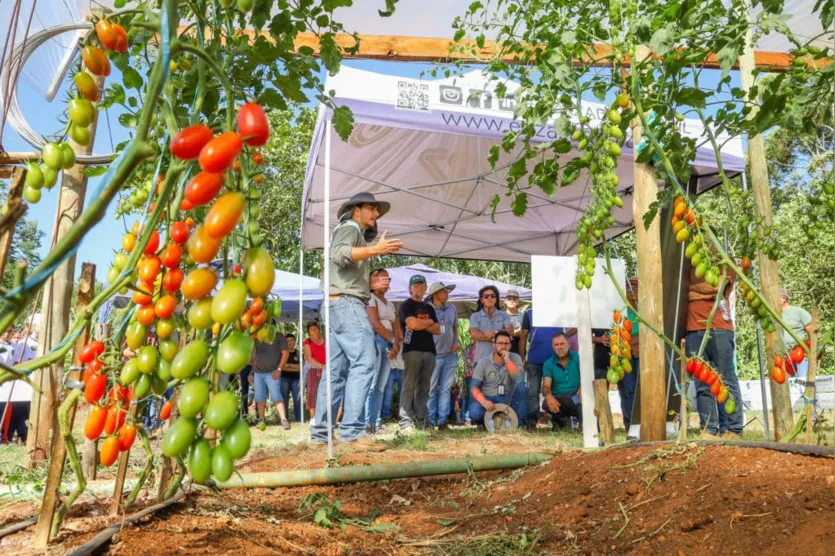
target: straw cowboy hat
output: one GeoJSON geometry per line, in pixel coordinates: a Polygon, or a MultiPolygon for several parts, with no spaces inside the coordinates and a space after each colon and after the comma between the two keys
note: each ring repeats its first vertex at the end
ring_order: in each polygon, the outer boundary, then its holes
{"type": "Polygon", "coordinates": [[[354,207],[366,204],[375,204],[379,213],[378,217],[382,217],[390,210],[391,206],[390,202],[381,201],[377,201],[372,193],[368,192],[362,192],[354,195],[339,208],[338,213],[338,219],[340,222],[351,216],[354,207]]]}
{"type": "Polygon", "coordinates": [[[447,285],[442,282],[433,282],[429,288],[425,297],[425,301],[431,299],[434,294],[440,291],[445,289],[449,292],[453,291],[456,287],[456,285],[447,285]]]}

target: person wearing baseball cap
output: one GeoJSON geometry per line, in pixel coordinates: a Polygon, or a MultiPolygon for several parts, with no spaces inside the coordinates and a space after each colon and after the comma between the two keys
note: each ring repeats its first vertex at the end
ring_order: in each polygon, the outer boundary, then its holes
{"type": "Polygon", "coordinates": [[[425,427],[428,415],[428,403],[431,378],[435,367],[436,351],[433,335],[441,334],[441,327],[433,306],[423,301],[427,288],[426,279],[421,275],[415,275],[410,278],[409,285],[410,297],[401,304],[399,311],[399,317],[401,328],[404,332],[403,346],[404,378],[400,401],[400,431],[407,434],[425,427]]]}
{"type": "Polygon", "coordinates": [[[448,302],[449,293],[455,289],[455,285],[441,282],[435,282],[430,285],[425,300],[432,305],[441,327],[441,334],[434,336],[436,355],[435,365],[430,382],[430,393],[428,403],[429,423],[441,430],[448,428],[448,422],[452,405],[451,392],[458,368],[458,353],[460,349],[457,328],[458,315],[455,306],[448,302]]]}
{"type": "MultiPolygon", "coordinates": [[[[403,243],[398,239],[387,239],[385,231],[373,246],[367,243],[377,236],[377,220],[390,210],[390,203],[377,200],[369,191],[354,195],[340,207],[337,213],[339,222],[330,237],[330,283],[328,289],[330,312],[329,326],[331,341],[326,363],[330,365],[331,399],[330,415],[333,423],[341,406],[344,412],[339,427],[339,439],[368,450],[381,451],[386,447],[373,441],[365,432],[365,402],[376,373],[376,351],[374,333],[365,310],[373,283],[369,279],[369,259],[376,256],[394,253],[401,249],[403,243]]],[[[317,410],[315,420],[311,427],[311,439],[315,442],[328,442],[327,410],[327,388],[319,387],[316,403],[317,410]]]]}

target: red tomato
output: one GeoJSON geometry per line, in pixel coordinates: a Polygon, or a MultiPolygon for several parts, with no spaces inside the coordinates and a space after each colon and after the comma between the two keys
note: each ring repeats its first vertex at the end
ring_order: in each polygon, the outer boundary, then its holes
{"type": "Polygon", "coordinates": [[[245,205],[245,197],[239,192],[230,192],[221,196],[213,205],[207,214],[204,226],[209,237],[216,239],[221,239],[230,233],[237,225],[243,213],[245,205]]]}
{"type": "Polygon", "coordinates": [[[107,417],[105,425],[105,432],[108,434],[112,434],[116,431],[121,428],[125,421],[127,413],[126,409],[120,408],[116,405],[111,404],[108,408],[107,413],[107,417]]]}
{"type": "Polygon", "coordinates": [[[784,365],[784,359],[783,357],[779,355],[775,355],[773,361],[775,366],[779,367],[783,367],[784,365]]]}
{"type": "Polygon", "coordinates": [[[771,368],[771,376],[774,381],[782,385],[786,380],[786,375],[785,371],[781,368],[776,366],[771,368]]]}
{"type": "Polygon", "coordinates": [[[180,206],[180,210],[186,212],[191,210],[195,207],[194,206],[189,200],[184,198],[181,202],[180,206]]]}
{"type": "Polygon", "coordinates": [[[80,362],[86,364],[91,362],[103,353],[105,348],[104,344],[100,341],[94,340],[85,345],[80,352],[79,357],[80,362]]]}
{"type": "Polygon", "coordinates": [[[692,209],[688,210],[685,216],[685,220],[688,225],[692,225],[694,223],[695,219],[695,215],[694,211],[692,209]]]}
{"type": "Polygon", "coordinates": [[[144,292],[153,290],[153,286],[150,286],[141,282],[137,282],[137,289],[133,291],[132,298],[133,302],[138,305],[142,306],[150,304],[152,300],[152,296],[149,294],[144,292]]]}
{"type": "Polygon", "coordinates": [[[796,364],[789,358],[785,360],[784,366],[783,368],[787,374],[791,376],[795,376],[796,372],[796,364]]]}
{"type": "Polygon", "coordinates": [[[245,138],[248,145],[257,147],[265,145],[268,141],[270,129],[268,120],[264,110],[261,106],[255,103],[247,103],[239,110],[237,119],[238,129],[241,137],[245,138]]]}
{"type": "Polygon", "coordinates": [[[214,133],[210,128],[202,124],[197,124],[181,130],[175,135],[171,142],[170,149],[171,153],[177,158],[183,160],[192,160],[198,158],[202,149],[207,143],[213,139],[214,133]]]}
{"type": "Polygon", "coordinates": [[[85,386],[85,399],[89,404],[94,404],[100,400],[105,393],[107,382],[107,377],[103,374],[93,373],[88,379],[85,386]]]}
{"type": "Polygon", "coordinates": [[[715,396],[718,396],[721,390],[722,386],[721,382],[717,381],[712,384],[711,389],[711,394],[715,396]]]}
{"type": "Polygon", "coordinates": [[[166,273],[163,279],[162,285],[164,290],[170,293],[174,293],[179,290],[184,278],[184,271],[180,268],[173,268],[166,273]]]}
{"type": "Polygon", "coordinates": [[[87,367],[93,372],[97,373],[101,372],[104,366],[104,364],[101,360],[97,359],[95,359],[89,363],[87,367]]]}
{"type": "Polygon", "coordinates": [[[240,319],[240,321],[243,327],[247,328],[252,324],[252,320],[253,314],[250,310],[246,310],[242,315],[240,319]]]}
{"type": "Polygon", "coordinates": [[[124,452],[130,449],[135,440],[137,432],[135,426],[131,423],[127,423],[119,429],[118,440],[119,450],[124,452]]]}
{"type": "Polygon", "coordinates": [[[216,239],[209,236],[204,225],[200,225],[195,231],[190,238],[187,244],[188,252],[194,262],[199,263],[210,263],[215,257],[222,243],[222,239],[216,239]]]}
{"type": "Polygon", "coordinates": [[[254,299],[251,304],[250,310],[254,316],[258,314],[263,310],[263,299],[259,297],[254,299]]]}
{"type": "Polygon", "coordinates": [[[95,373],[89,366],[87,366],[84,371],[82,380],[85,385],[88,381],[95,373]]]}
{"type": "Polygon", "coordinates": [[[194,229],[195,225],[194,219],[190,217],[186,217],[185,221],[190,232],[194,229]]]}
{"type": "Polygon", "coordinates": [[[103,432],[107,415],[107,409],[102,406],[95,405],[91,407],[91,411],[85,423],[85,436],[92,441],[98,439],[103,432]]]}
{"type": "Polygon", "coordinates": [[[156,319],[155,306],[149,303],[149,304],[142,306],[137,312],[137,321],[144,326],[150,326],[156,319]]]}
{"type": "Polygon", "coordinates": [[[159,257],[155,256],[150,256],[143,261],[138,270],[138,276],[141,281],[151,284],[155,281],[161,269],[161,261],[159,257]]]}
{"type": "Polygon", "coordinates": [[[214,138],[205,145],[201,151],[199,157],[199,163],[202,170],[206,172],[216,173],[223,172],[229,168],[241,152],[243,145],[241,138],[237,133],[229,131],[221,134],[214,138]]]}
{"type": "Polygon", "coordinates": [[[129,392],[127,388],[121,385],[116,384],[110,391],[107,398],[113,402],[123,403],[129,402],[129,392]]]}
{"type": "Polygon", "coordinates": [[[82,49],[82,57],[84,64],[92,74],[105,77],[109,75],[111,70],[108,58],[100,48],[93,46],[87,46],[82,49]]]}
{"type": "Polygon", "coordinates": [[[117,459],[120,451],[118,439],[114,436],[110,436],[103,441],[100,453],[100,463],[106,467],[113,465],[117,459]]]}
{"type": "Polygon", "coordinates": [[[182,248],[174,242],[165,248],[161,254],[160,258],[162,265],[168,268],[173,268],[178,266],[182,258],[183,252],[182,248]]]}
{"type": "Polygon", "coordinates": [[[183,221],[173,223],[169,231],[169,235],[172,241],[179,245],[183,244],[187,241],[190,234],[190,231],[187,224],[183,221]]]}
{"type": "Polygon", "coordinates": [[[802,347],[798,345],[793,348],[790,353],[790,357],[792,361],[797,364],[801,362],[805,359],[805,351],[802,347]]]}
{"type": "Polygon", "coordinates": [[[251,159],[254,164],[259,165],[263,163],[263,156],[261,152],[257,151],[251,155],[251,159]]]}
{"type": "Polygon", "coordinates": [[[120,24],[114,23],[112,26],[114,31],[116,35],[116,43],[113,49],[119,53],[123,53],[127,51],[129,43],[126,31],[124,29],[120,24]]]}
{"type": "Polygon", "coordinates": [[[715,384],[719,383],[719,378],[718,374],[714,371],[711,371],[709,375],[708,376],[707,383],[712,386],[715,384]]]}
{"type": "Polygon", "coordinates": [[[164,421],[169,419],[171,413],[172,405],[171,401],[166,401],[162,407],[159,416],[160,420],[164,421]]]}
{"type": "Polygon", "coordinates": [[[177,302],[175,297],[169,294],[161,297],[155,305],[154,310],[157,317],[161,319],[166,319],[173,315],[177,302]]]}
{"type": "Polygon", "coordinates": [[[252,320],[252,324],[258,328],[266,322],[268,314],[263,311],[257,314],[253,314],[252,320]]]}
{"type": "Polygon", "coordinates": [[[224,177],[222,173],[200,172],[189,181],[184,194],[185,199],[194,206],[201,206],[206,204],[216,197],[218,193],[223,187],[224,177]]]}
{"type": "Polygon", "coordinates": [[[99,21],[95,25],[96,34],[100,43],[107,49],[114,51],[117,43],[117,36],[112,24],[107,20],[103,19],[99,21]]]}
{"type": "Polygon", "coordinates": [[[149,239],[149,241],[144,250],[144,254],[149,256],[154,254],[158,250],[160,243],[160,239],[159,232],[154,229],[149,239]]]}
{"type": "Polygon", "coordinates": [[[692,375],[695,372],[698,362],[696,359],[689,359],[686,365],[686,369],[687,373],[692,375]]]}

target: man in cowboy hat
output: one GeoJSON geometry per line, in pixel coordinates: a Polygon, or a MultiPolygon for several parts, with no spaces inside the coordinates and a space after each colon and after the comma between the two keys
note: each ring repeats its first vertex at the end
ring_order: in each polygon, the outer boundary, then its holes
{"type": "Polygon", "coordinates": [[[440,334],[433,337],[436,353],[435,365],[430,384],[430,392],[428,406],[430,424],[437,426],[439,431],[446,429],[451,407],[451,389],[457,373],[459,345],[457,327],[458,316],[456,308],[448,301],[449,293],[455,289],[455,285],[436,282],[431,284],[428,290],[425,301],[433,306],[440,325],[440,334]]]}
{"type": "MultiPolygon", "coordinates": [[[[375,245],[368,245],[377,235],[377,219],[390,211],[390,203],[376,200],[373,194],[365,192],[354,195],[338,211],[339,224],[331,234],[329,301],[330,305],[330,351],[327,355],[332,394],[330,415],[333,420],[342,406],[343,414],[339,429],[340,440],[353,443],[358,447],[378,451],[385,449],[365,434],[364,410],[366,398],[376,371],[376,351],[373,331],[367,317],[366,308],[371,288],[369,280],[369,259],[375,256],[394,253],[401,249],[402,243],[397,239],[386,239],[385,231],[375,245]]],[[[319,387],[316,406],[324,410],[316,412],[316,418],[311,428],[311,439],[317,442],[327,442],[327,388],[319,387]]]]}

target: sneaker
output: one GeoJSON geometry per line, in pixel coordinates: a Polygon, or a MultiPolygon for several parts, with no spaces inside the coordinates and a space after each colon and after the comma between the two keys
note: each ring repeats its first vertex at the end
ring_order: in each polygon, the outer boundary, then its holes
{"type": "Polygon", "coordinates": [[[376,434],[377,430],[376,431],[376,426],[372,425],[367,425],[365,428],[365,433],[369,435],[373,435],[376,434]]]}
{"type": "Polygon", "coordinates": [[[289,430],[291,429],[291,425],[288,419],[282,419],[281,421],[281,425],[284,430],[289,430]]]}
{"type": "Polygon", "coordinates": [[[449,424],[446,422],[444,422],[437,425],[437,430],[440,431],[445,431],[449,430],[449,424]]]}
{"type": "Polygon", "coordinates": [[[720,440],[720,436],[712,434],[707,431],[703,431],[701,435],[701,440],[715,441],[720,440]]]}
{"type": "Polygon", "coordinates": [[[740,434],[735,433],[729,430],[721,434],[720,436],[724,439],[732,440],[737,441],[741,441],[742,439],[742,435],[740,434]]]}
{"type": "Polygon", "coordinates": [[[362,436],[355,440],[350,443],[352,447],[356,450],[361,450],[373,452],[380,452],[384,451],[388,448],[383,444],[375,442],[374,440],[367,436],[362,436]]]}

